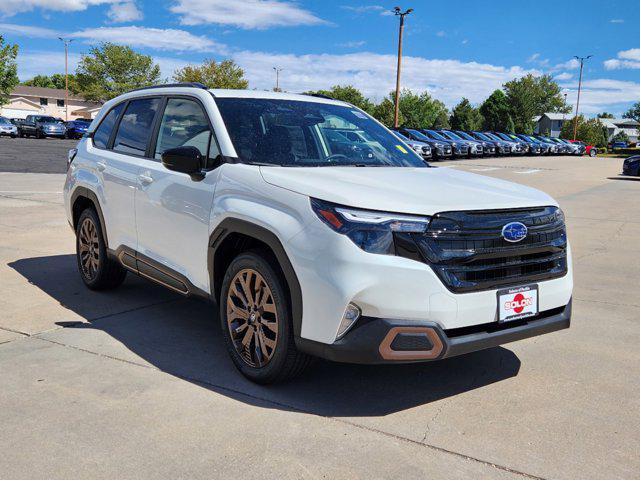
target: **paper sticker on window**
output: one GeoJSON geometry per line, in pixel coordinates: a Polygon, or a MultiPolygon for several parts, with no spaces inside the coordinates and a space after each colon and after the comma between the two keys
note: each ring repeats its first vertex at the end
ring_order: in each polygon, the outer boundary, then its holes
{"type": "Polygon", "coordinates": [[[406,149],[400,145],[396,145],[396,148],[402,152],[402,153],[406,154],[408,153],[406,149]]]}
{"type": "Polygon", "coordinates": [[[364,119],[368,119],[368,117],[366,115],[359,111],[353,111],[352,109],[351,113],[352,113],[359,118],[364,119]]]}

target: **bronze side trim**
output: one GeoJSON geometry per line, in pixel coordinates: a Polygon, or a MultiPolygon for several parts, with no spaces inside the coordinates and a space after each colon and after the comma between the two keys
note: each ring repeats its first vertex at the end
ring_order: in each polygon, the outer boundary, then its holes
{"type": "Polygon", "coordinates": [[[442,341],[435,330],[429,327],[408,327],[402,326],[391,328],[379,346],[379,352],[383,359],[388,360],[408,361],[413,360],[425,360],[437,358],[441,353],[444,347],[442,341]],[[422,333],[426,335],[433,346],[432,350],[412,351],[396,351],[391,348],[392,342],[399,333],[422,333]]]}

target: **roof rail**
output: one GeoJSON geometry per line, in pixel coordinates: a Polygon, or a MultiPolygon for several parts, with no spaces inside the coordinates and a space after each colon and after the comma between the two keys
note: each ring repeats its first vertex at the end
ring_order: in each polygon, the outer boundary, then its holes
{"type": "Polygon", "coordinates": [[[191,88],[208,89],[204,84],[197,82],[182,82],[184,83],[161,84],[142,87],[135,89],[129,91],[132,92],[150,89],[163,88],[173,88],[184,87],[191,88]]]}
{"type": "Polygon", "coordinates": [[[307,92],[306,92],[302,94],[304,95],[311,96],[321,98],[333,100],[337,100],[336,99],[327,95],[319,93],[307,92]]]}

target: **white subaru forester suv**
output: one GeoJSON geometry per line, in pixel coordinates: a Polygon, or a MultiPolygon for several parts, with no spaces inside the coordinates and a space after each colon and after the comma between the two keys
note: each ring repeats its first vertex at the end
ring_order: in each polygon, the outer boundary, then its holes
{"type": "Polygon", "coordinates": [[[229,354],[240,371],[254,382],[267,383],[287,379],[301,372],[313,357],[355,363],[398,363],[437,360],[569,327],[571,313],[572,271],[563,213],[552,198],[537,190],[504,181],[430,165],[382,125],[353,105],[322,97],[242,90],[208,90],[196,83],[138,89],[107,102],[76,149],[71,151],[64,193],[68,219],[77,236],[77,262],[83,282],[93,290],[115,288],[122,283],[128,270],[186,296],[203,297],[217,303],[222,331],[229,354]]]}

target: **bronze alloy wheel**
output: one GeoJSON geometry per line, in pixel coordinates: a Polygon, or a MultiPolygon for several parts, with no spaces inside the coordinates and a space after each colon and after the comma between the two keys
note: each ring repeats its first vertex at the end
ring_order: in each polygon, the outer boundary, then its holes
{"type": "Polygon", "coordinates": [[[272,292],[263,277],[255,270],[248,268],[238,272],[232,280],[228,291],[226,303],[227,324],[234,347],[245,363],[252,367],[262,367],[268,363],[274,354],[278,339],[278,316],[272,292]]]}
{"type": "Polygon", "coordinates": [[[79,231],[78,244],[80,259],[80,263],[83,273],[88,280],[93,280],[96,276],[99,267],[100,257],[99,241],[98,232],[96,226],[91,218],[85,218],[82,223],[79,231]]]}

